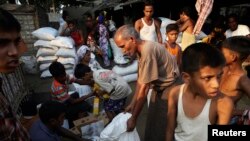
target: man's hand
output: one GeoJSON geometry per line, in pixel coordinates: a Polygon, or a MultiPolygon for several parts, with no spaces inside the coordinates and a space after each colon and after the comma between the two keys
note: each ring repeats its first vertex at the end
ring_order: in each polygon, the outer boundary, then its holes
{"type": "Polygon", "coordinates": [[[136,125],[136,119],[132,117],[130,117],[127,122],[127,132],[129,132],[133,131],[136,125]]]}
{"type": "Polygon", "coordinates": [[[132,113],[133,110],[135,105],[134,103],[130,103],[125,109],[124,112],[127,113],[127,112],[132,113]]]}

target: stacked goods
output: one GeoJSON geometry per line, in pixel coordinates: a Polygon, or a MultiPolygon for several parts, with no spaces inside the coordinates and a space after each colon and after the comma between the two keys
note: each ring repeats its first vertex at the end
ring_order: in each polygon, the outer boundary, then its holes
{"type": "Polygon", "coordinates": [[[39,48],[36,55],[38,64],[39,64],[39,69],[41,73],[41,78],[51,77],[51,75],[48,68],[53,61],[57,61],[63,64],[66,70],[66,73],[71,75],[73,74],[73,70],[76,60],[76,52],[74,46],[75,45],[74,41],[71,37],[67,37],[57,36],[59,32],[55,29],[50,27],[42,27],[32,32],[32,35],[38,38],[38,39],[34,44],[34,46],[39,48]]]}
{"type": "Polygon", "coordinates": [[[110,38],[110,42],[113,52],[114,57],[114,61],[117,65],[114,66],[112,70],[116,73],[123,77],[127,82],[129,82],[136,81],[137,79],[138,63],[137,59],[132,62],[130,62],[130,60],[125,57],[124,56],[120,48],[119,49],[112,38],[110,38]]]}
{"type": "Polygon", "coordinates": [[[63,64],[66,70],[66,73],[72,75],[73,75],[73,69],[76,62],[76,51],[74,45],[75,44],[73,39],[70,37],[65,37],[59,36],[50,42],[51,45],[56,46],[60,49],[56,52],[55,56],[58,57],[57,61],[63,64]]]}
{"type": "Polygon", "coordinates": [[[57,58],[54,54],[58,51],[58,47],[53,46],[50,44],[51,40],[55,39],[58,33],[56,29],[49,27],[42,27],[32,32],[32,35],[39,39],[34,43],[34,47],[38,47],[38,51],[37,52],[36,57],[39,67],[39,69],[41,73],[41,78],[50,77],[51,77],[51,75],[48,69],[49,65],[54,61],[58,59],[57,58]]]}

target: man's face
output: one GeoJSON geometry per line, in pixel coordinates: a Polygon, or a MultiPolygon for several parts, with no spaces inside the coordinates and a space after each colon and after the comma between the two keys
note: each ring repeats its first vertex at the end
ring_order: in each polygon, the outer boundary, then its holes
{"type": "Polygon", "coordinates": [[[0,72],[5,73],[10,73],[14,71],[19,65],[19,58],[23,52],[24,53],[27,49],[27,48],[19,33],[15,32],[0,32],[0,72]]]}
{"type": "Polygon", "coordinates": [[[200,94],[204,97],[207,98],[211,98],[216,97],[219,91],[219,87],[221,78],[223,71],[223,67],[222,66],[214,68],[207,66],[203,67],[197,72],[194,72],[190,78],[190,85],[192,89],[193,92],[200,94]]]}
{"type": "Polygon", "coordinates": [[[145,6],[144,10],[143,13],[144,11],[144,16],[148,18],[151,18],[153,14],[154,11],[153,6],[145,6]]]}
{"type": "Polygon", "coordinates": [[[171,31],[170,31],[167,33],[166,34],[167,37],[169,42],[173,43],[174,41],[175,43],[178,37],[178,31],[174,30],[173,30],[171,31]]]}
{"type": "Polygon", "coordinates": [[[233,18],[229,18],[228,21],[228,25],[231,31],[235,31],[237,29],[238,25],[237,21],[233,18]]]}
{"type": "Polygon", "coordinates": [[[68,77],[65,71],[65,74],[61,76],[55,77],[55,78],[58,82],[62,84],[66,84],[66,83],[68,79],[68,77]]]}
{"type": "Polygon", "coordinates": [[[234,52],[227,48],[222,47],[222,50],[221,50],[226,60],[226,64],[231,64],[234,60],[234,55],[236,55],[234,52]]]}
{"type": "Polygon", "coordinates": [[[54,118],[50,120],[50,123],[54,129],[57,129],[62,126],[65,118],[65,113],[61,113],[63,114],[60,114],[58,118],[54,118]]]}
{"type": "Polygon", "coordinates": [[[87,28],[92,28],[93,26],[93,22],[92,18],[88,17],[86,20],[86,24],[87,28]]]}
{"type": "Polygon", "coordinates": [[[131,37],[132,38],[126,39],[124,39],[120,36],[118,36],[118,37],[114,39],[117,46],[122,49],[123,54],[128,56],[132,58],[134,58],[136,54],[137,51],[136,46],[135,39],[131,37]]]}
{"type": "Polygon", "coordinates": [[[91,59],[91,52],[90,51],[86,51],[86,53],[83,58],[82,60],[83,64],[84,62],[88,62],[89,63],[91,59]]]}

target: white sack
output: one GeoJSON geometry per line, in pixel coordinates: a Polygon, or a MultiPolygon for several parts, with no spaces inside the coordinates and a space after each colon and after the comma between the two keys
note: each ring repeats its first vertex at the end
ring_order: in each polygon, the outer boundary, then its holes
{"type": "Polygon", "coordinates": [[[125,81],[129,83],[130,82],[132,82],[137,81],[138,77],[138,74],[136,73],[132,74],[130,74],[123,76],[122,76],[125,81]]]}
{"type": "Polygon", "coordinates": [[[111,123],[107,125],[101,133],[100,136],[100,141],[140,141],[140,139],[137,131],[136,128],[131,132],[127,132],[127,120],[131,117],[131,113],[121,113],[114,117],[114,118],[111,123]]]}
{"type": "Polygon", "coordinates": [[[70,64],[74,65],[75,63],[75,58],[68,57],[70,58],[59,57],[57,61],[63,64],[63,65],[70,64]]]}
{"type": "Polygon", "coordinates": [[[50,43],[51,41],[42,40],[38,40],[34,43],[34,47],[44,47],[49,48],[53,48],[56,46],[52,46],[50,43]]]}
{"type": "Polygon", "coordinates": [[[58,33],[59,32],[55,29],[51,27],[43,27],[41,28],[40,28],[32,32],[32,35],[39,39],[44,40],[50,40],[48,41],[55,39],[58,33]]]}
{"type": "Polygon", "coordinates": [[[50,74],[49,70],[46,70],[42,72],[40,77],[43,78],[52,77],[51,72],[50,74]]]}
{"type": "Polygon", "coordinates": [[[113,71],[118,74],[122,76],[124,76],[130,74],[136,73],[138,70],[138,62],[139,61],[135,60],[132,62],[133,63],[125,67],[117,66],[117,65],[112,68],[113,71]]]}
{"type": "Polygon", "coordinates": [[[54,56],[58,50],[58,48],[56,47],[50,48],[46,48],[42,47],[40,48],[39,48],[37,52],[36,57],[43,56],[54,56]]]}
{"type": "Polygon", "coordinates": [[[74,48],[60,48],[56,53],[55,55],[59,57],[71,57],[76,58],[76,52],[74,48]]]}
{"type": "Polygon", "coordinates": [[[37,62],[40,63],[50,63],[56,60],[57,60],[58,57],[54,56],[40,56],[37,58],[37,62]]]}
{"type": "Polygon", "coordinates": [[[73,48],[75,44],[73,39],[70,37],[57,36],[55,39],[50,42],[51,45],[59,47],[72,48],[73,48]]]}

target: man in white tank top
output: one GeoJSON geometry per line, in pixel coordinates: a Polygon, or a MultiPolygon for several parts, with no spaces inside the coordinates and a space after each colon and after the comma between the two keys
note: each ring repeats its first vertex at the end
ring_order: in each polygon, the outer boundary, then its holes
{"type": "Polygon", "coordinates": [[[160,22],[157,20],[156,20],[153,18],[152,17],[154,11],[153,4],[149,2],[145,2],[144,7],[144,17],[140,19],[138,19],[135,23],[135,28],[138,33],[139,33],[140,37],[143,40],[147,40],[162,43],[162,39],[160,29],[160,22]]]}
{"type": "Polygon", "coordinates": [[[232,114],[233,108],[233,101],[227,96],[219,92],[220,79],[222,74],[225,63],[225,59],[220,51],[207,44],[203,43],[195,43],[186,48],[183,53],[182,60],[182,70],[183,68],[182,77],[185,83],[181,86],[177,86],[170,90],[168,97],[167,129],[166,134],[166,141],[208,141],[208,125],[218,124],[219,125],[224,125],[229,123],[232,114]]]}

